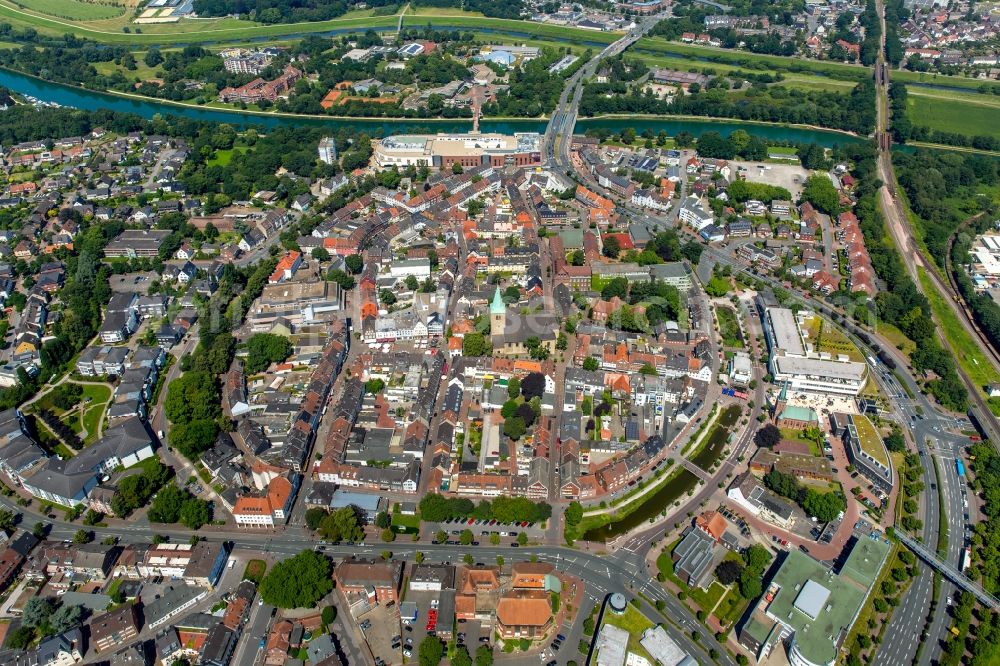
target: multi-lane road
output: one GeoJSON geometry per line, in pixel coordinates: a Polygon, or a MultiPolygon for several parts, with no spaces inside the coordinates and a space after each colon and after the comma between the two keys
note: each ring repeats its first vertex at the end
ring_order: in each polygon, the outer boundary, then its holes
{"type": "Polygon", "coordinates": [[[636,27],[608,46],[584,64],[572,75],[568,78],[557,105],[551,116],[542,139],[542,151],[546,165],[565,171],[570,168],[570,147],[573,133],[576,123],[578,110],[583,91],[583,81],[593,76],[602,59],[617,57],[654,27],[665,15],[657,14],[640,19],[636,27]]]}

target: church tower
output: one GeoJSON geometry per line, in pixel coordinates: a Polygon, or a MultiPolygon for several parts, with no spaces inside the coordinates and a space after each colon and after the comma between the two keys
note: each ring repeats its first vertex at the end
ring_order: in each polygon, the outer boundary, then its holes
{"type": "Polygon", "coordinates": [[[788,399],[788,383],[787,381],[783,383],[781,390],[774,406],[773,418],[776,422],[784,410],[788,399]]]}
{"type": "Polygon", "coordinates": [[[501,336],[505,334],[506,322],[506,306],[503,300],[498,286],[497,287],[493,299],[490,305],[491,336],[501,336]]]}

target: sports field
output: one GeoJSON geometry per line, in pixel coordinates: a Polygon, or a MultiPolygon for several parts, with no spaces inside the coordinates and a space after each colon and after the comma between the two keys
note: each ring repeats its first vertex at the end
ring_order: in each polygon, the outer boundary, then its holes
{"type": "Polygon", "coordinates": [[[1000,107],[996,103],[998,99],[980,95],[981,100],[967,99],[968,96],[951,95],[947,97],[914,95],[909,95],[908,100],[908,110],[912,124],[924,126],[937,130],[969,135],[986,135],[1000,138],[1000,107]]]}

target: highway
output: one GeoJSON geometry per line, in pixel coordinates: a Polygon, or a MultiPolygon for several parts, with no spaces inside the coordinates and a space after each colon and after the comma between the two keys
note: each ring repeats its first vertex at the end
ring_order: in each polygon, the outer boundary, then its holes
{"type": "MultiPolygon", "coordinates": [[[[882,47],[875,67],[877,90],[877,121],[876,134],[880,150],[878,164],[882,187],[879,194],[886,223],[918,290],[924,291],[918,269],[922,268],[967,331],[985,352],[990,363],[996,368],[1000,359],[992,346],[958,302],[957,293],[937,275],[915,239],[903,206],[896,196],[897,182],[892,161],[888,111],[888,90],[891,75],[885,59],[885,13],[883,0],[877,0],[877,10],[881,21],[882,47]]],[[[948,564],[958,568],[962,552],[968,541],[967,487],[957,474],[955,460],[968,441],[922,421],[913,426],[913,436],[925,462],[924,541],[932,550],[937,548],[936,536],[930,531],[933,523],[947,532],[947,552],[942,555],[948,564]],[[934,508],[937,504],[930,495],[936,492],[927,478],[933,478],[932,460],[937,460],[944,508],[944,522],[934,508]]],[[[955,592],[955,586],[946,578],[942,579],[938,604],[930,610],[932,577],[926,565],[922,565],[920,574],[895,612],[889,628],[916,634],[923,625],[921,618],[931,617],[926,634],[922,636],[923,647],[918,664],[929,664],[936,661],[949,624],[947,598],[955,592]]],[[[1000,447],[1000,426],[983,399],[980,389],[956,361],[956,368],[968,391],[979,421],[996,446],[1000,447]]],[[[888,641],[881,645],[875,660],[876,666],[906,666],[912,662],[917,649],[917,641],[888,641]]],[[[946,350],[951,347],[938,322],[939,337],[946,350]]]]}
{"type": "MultiPolygon", "coordinates": [[[[416,552],[424,553],[425,562],[461,562],[465,553],[471,553],[478,561],[492,561],[499,555],[509,558],[514,554],[525,557],[536,556],[540,561],[551,562],[564,571],[584,581],[592,598],[598,601],[610,593],[619,591],[632,595],[641,594],[653,602],[662,601],[666,604],[665,615],[673,624],[672,637],[701,663],[711,663],[704,647],[716,644],[714,633],[698,621],[685,606],[651,577],[639,553],[626,551],[610,556],[556,546],[525,546],[515,552],[508,546],[459,547],[424,543],[378,543],[355,545],[322,545],[303,528],[289,527],[278,532],[206,527],[198,531],[205,541],[230,542],[235,548],[251,551],[260,556],[291,556],[305,549],[318,548],[333,558],[360,557],[378,558],[387,548],[397,558],[413,561],[416,552]],[[693,630],[699,634],[699,645],[689,638],[693,630]]],[[[151,531],[149,524],[124,527],[103,527],[95,529],[97,541],[109,536],[118,537],[123,543],[148,542],[152,531],[185,543],[192,532],[170,525],[158,525],[151,531]]],[[[6,497],[0,497],[0,506],[25,515],[24,522],[28,529],[35,520],[51,524],[50,539],[71,539],[80,526],[59,519],[49,520],[32,508],[24,509],[6,497]]],[[[240,646],[240,657],[248,660],[233,663],[253,663],[246,654],[255,659],[255,646],[244,640],[240,646]]],[[[736,663],[723,653],[716,663],[732,666],[736,663]]],[[[251,626],[256,627],[259,622],[259,613],[251,618],[251,626]]]]}

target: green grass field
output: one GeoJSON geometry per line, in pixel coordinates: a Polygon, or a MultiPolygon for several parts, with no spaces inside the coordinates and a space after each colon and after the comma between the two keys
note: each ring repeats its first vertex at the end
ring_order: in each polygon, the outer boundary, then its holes
{"type": "Polygon", "coordinates": [[[947,98],[939,97],[911,95],[908,99],[908,113],[914,125],[926,126],[936,130],[971,135],[984,135],[1000,137],[1000,107],[988,103],[996,100],[985,97],[983,103],[953,96],[947,98]]]}
{"type": "Polygon", "coordinates": [[[890,324],[879,322],[877,332],[891,343],[896,348],[903,352],[908,359],[916,347],[915,343],[905,336],[901,330],[890,324]]]}
{"type": "Polygon", "coordinates": [[[25,8],[44,14],[60,18],[79,21],[87,21],[114,18],[123,15],[126,11],[125,7],[120,5],[98,4],[94,2],[84,2],[80,0],[17,0],[17,4],[25,8]]]}
{"type": "Polygon", "coordinates": [[[234,147],[236,148],[225,150],[217,150],[215,154],[211,159],[207,161],[207,166],[226,166],[231,162],[234,152],[246,152],[247,147],[234,147]]]}
{"type": "Polygon", "coordinates": [[[708,61],[710,63],[726,63],[739,66],[755,67],[761,72],[775,70],[794,72],[810,72],[838,79],[856,80],[869,77],[871,73],[870,68],[834,62],[817,61],[798,58],[757,54],[705,46],[672,42],[656,37],[638,39],[635,48],[641,51],[647,51],[653,54],[671,54],[675,56],[686,56],[708,61]]]}
{"type": "Polygon", "coordinates": [[[727,306],[716,306],[716,313],[719,325],[720,333],[723,339],[723,344],[728,347],[733,347],[744,348],[744,343],[742,333],[737,318],[737,316],[733,309],[727,306]]]}
{"type": "Polygon", "coordinates": [[[103,75],[110,75],[116,72],[120,72],[129,80],[138,79],[143,82],[157,77],[157,67],[150,67],[145,64],[143,60],[145,53],[141,52],[135,54],[136,64],[136,70],[129,70],[123,67],[116,62],[112,61],[91,63],[97,72],[103,75]]]}
{"type": "Polygon", "coordinates": [[[747,605],[747,600],[743,598],[737,585],[733,585],[726,596],[722,600],[716,608],[716,617],[726,626],[734,624],[742,615],[747,605]]]}
{"type": "Polygon", "coordinates": [[[935,317],[938,321],[956,359],[975,384],[980,387],[1000,381],[1000,376],[970,334],[965,330],[957,316],[937,289],[923,268],[918,268],[922,290],[927,297],[935,317]]]}
{"type": "MultiPolygon", "coordinates": [[[[227,17],[208,19],[191,19],[169,24],[149,24],[141,26],[142,33],[122,31],[128,21],[127,17],[90,22],[85,24],[47,16],[19,8],[5,1],[0,1],[0,20],[23,27],[31,27],[45,34],[60,35],[68,33],[106,43],[131,45],[136,47],[149,44],[199,43],[212,42],[225,43],[262,37],[280,37],[285,35],[318,32],[340,29],[352,29],[363,30],[370,27],[396,27],[398,16],[341,18],[327,21],[288,24],[264,25],[227,17]]],[[[577,31],[585,34],[590,31],[577,31]]]]}
{"type": "Polygon", "coordinates": [[[464,17],[476,17],[483,18],[483,14],[479,12],[472,12],[463,10],[453,7],[433,7],[425,6],[417,7],[409,6],[406,11],[406,16],[440,17],[445,16],[451,17],[455,16],[464,17]]]}
{"type": "Polygon", "coordinates": [[[964,77],[950,76],[939,74],[915,72],[902,70],[894,70],[891,75],[891,78],[915,86],[921,84],[938,85],[976,90],[980,89],[985,83],[981,80],[964,77]]]}
{"type": "MultiPolygon", "coordinates": [[[[58,18],[18,7],[7,0],[0,0],[0,19],[15,25],[30,27],[47,34],[60,35],[68,33],[106,43],[125,44],[136,47],[148,44],[203,43],[229,43],[241,40],[348,29],[361,31],[367,28],[395,28],[398,22],[398,14],[383,16],[360,16],[355,13],[341,18],[324,21],[284,24],[263,25],[232,18],[188,19],[169,24],[149,24],[141,26],[140,34],[127,25],[129,17],[92,21],[85,23],[58,18]],[[122,31],[126,26],[130,28],[129,34],[122,31]]],[[[403,23],[405,27],[422,27],[426,25],[464,29],[488,28],[497,32],[518,33],[518,38],[524,36],[568,42],[611,44],[621,33],[591,31],[577,28],[506,19],[486,18],[467,12],[456,11],[448,13],[436,12],[414,15],[406,14],[403,23]]],[[[81,0],[59,0],[81,4],[81,0]]],[[[30,0],[37,3],[45,3],[49,0],[30,0]]]]}
{"type": "Polygon", "coordinates": [[[621,628],[629,633],[628,650],[643,657],[652,663],[652,658],[640,643],[641,636],[646,629],[651,627],[655,624],[638,610],[630,605],[622,615],[611,613],[605,613],[605,623],[621,628]]]}

